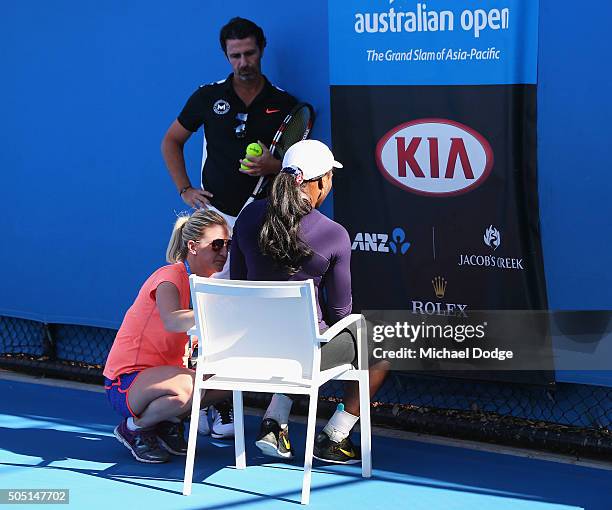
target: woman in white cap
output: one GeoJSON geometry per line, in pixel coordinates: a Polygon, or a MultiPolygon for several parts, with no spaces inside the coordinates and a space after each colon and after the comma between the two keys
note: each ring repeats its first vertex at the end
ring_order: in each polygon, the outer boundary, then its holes
{"type": "MultiPolygon", "coordinates": [[[[284,156],[281,173],[275,179],[268,199],[253,202],[241,213],[234,228],[230,274],[232,279],[255,280],[314,280],[316,296],[320,332],[352,312],[350,263],[351,247],[349,235],[344,227],[320,213],[317,209],[323,202],[332,188],[333,168],[342,168],[326,145],[317,140],[305,140],[293,145],[284,156]]],[[[344,406],[340,405],[321,433],[315,439],[314,456],[321,460],[338,463],[358,463],[361,455],[348,436],[360,416],[357,383],[347,383],[344,406]]],[[[256,445],[266,454],[283,458],[292,458],[293,454],[288,436],[288,421],[292,400],[285,395],[275,394],[265,414],[256,445]]],[[[354,363],[356,358],[355,339],[350,331],[344,330],[321,348],[321,370],[348,363],[354,363]]],[[[386,366],[376,365],[370,371],[370,391],[373,396],[386,376],[386,366]]]]}

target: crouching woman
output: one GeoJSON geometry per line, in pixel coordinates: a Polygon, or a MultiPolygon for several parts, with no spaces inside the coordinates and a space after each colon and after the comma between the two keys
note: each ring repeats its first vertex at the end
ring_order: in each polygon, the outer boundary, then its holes
{"type": "MultiPolygon", "coordinates": [[[[223,269],[231,242],[229,229],[224,219],[216,212],[200,210],[189,216],[181,216],[176,221],[168,247],[166,257],[169,264],[158,269],[145,281],[134,302],[127,312],[108,356],[103,373],[105,377],[105,389],[112,407],[124,418],[113,432],[118,440],[127,447],[138,461],[149,463],[161,463],[169,460],[169,454],[186,455],[187,446],[184,436],[183,418],[190,414],[195,372],[184,366],[185,351],[188,340],[186,333],[195,323],[194,314],[190,307],[189,273],[207,277],[223,269]]],[[[208,391],[203,405],[226,398],[228,393],[208,391]]]]}

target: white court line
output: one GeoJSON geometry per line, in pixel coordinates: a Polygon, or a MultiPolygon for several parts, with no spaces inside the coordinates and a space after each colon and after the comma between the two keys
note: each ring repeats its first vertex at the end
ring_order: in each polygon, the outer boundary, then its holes
{"type": "MultiPolygon", "coordinates": [[[[612,462],[579,458],[568,455],[538,451],[522,448],[512,447],[433,435],[428,435],[401,430],[372,426],[373,435],[401,440],[408,440],[431,444],[454,447],[533,459],[612,471],[612,462]]],[[[44,378],[11,372],[0,368],[0,380],[5,380],[88,391],[92,392],[103,393],[105,389],[100,385],[95,385],[81,382],[44,378]]],[[[255,416],[263,416],[263,410],[257,408],[245,407],[245,414],[255,416]]],[[[291,421],[306,424],[306,417],[298,416],[292,416],[291,421]]],[[[323,427],[326,423],[326,419],[317,419],[317,425],[323,427]]],[[[358,426],[354,429],[358,431],[358,426]]]]}

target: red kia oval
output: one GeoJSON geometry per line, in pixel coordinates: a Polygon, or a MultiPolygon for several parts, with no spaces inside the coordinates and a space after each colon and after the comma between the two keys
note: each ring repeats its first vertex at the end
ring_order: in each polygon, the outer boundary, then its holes
{"type": "Polygon", "coordinates": [[[411,121],[394,127],[381,138],[376,147],[376,159],[378,168],[384,178],[394,185],[409,192],[427,196],[450,196],[462,194],[473,190],[486,181],[493,167],[494,159],[492,148],[484,136],[466,125],[447,119],[430,118],[411,121]]]}

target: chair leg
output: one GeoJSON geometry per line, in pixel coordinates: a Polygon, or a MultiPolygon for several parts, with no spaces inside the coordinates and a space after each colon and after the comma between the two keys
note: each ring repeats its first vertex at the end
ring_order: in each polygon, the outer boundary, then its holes
{"type": "Polygon", "coordinates": [[[235,447],[236,469],[246,469],[246,464],[245,444],[244,427],[243,396],[241,391],[233,391],[233,401],[234,423],[235,447]]]}
{"type": "Polygon", "coordinates": [[[362,464],[362,477],[368,478],[371,477],[372,468],[371,455],[371,431],[370,408],[369,379],[369,375],[366,370],[359,378],[360,417],[361,444],[362,464]]]}
{"type": "Polygon", "coordinates": [[[318,397],[318,388],[317,391],[310,394],[307,428],[305,452],[304,470],[304,474],[301,498],[301,504],[306,505],[309,503],[311,483],[311,477],[314,442],[316,422],[318,397]]]}
{"type": "Polygon", "coordinates": [[[185,471],[183,491],[183,495],[187,496],[191,494],[192,486],[193,473],[197,440],[200,407],[202,395],[202,390],[197,387],[197,375],[192,400],[192,406],[190,424],[189,428],[188,447],[185,466],[185,471]]]}

